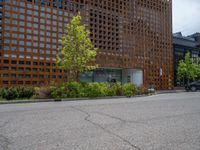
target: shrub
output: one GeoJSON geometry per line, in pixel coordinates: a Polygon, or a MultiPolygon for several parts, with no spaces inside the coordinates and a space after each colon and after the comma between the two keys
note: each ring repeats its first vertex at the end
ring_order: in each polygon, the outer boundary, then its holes
{"type": "Polygon", "coordinates": [[[30,87],[16,87],[17,92],[18,94],[18,98],[31,98],[34,94],[34,88],[30,87]]]}
{"type": "Polygon", "coordinates": [[[66,90],[67,94],[68,99],[69,98],[82,97],[86,96],[85,95],[83,89],[83,85],[81,83],[73,81],[69,82],[67,82],[65,90],[66,88],[67,92],[66,90]]]}
{"type": "Polygon", "coordinates": [[[85,96],[88,97],[99,97],[106,96],[106,87],[104,83],[99,83],[95,82],[93,83],[89,83],[86,87],[84,91],[85,92],[85,96]]]}
{"type": "Polygon", "coordinates": [[[34,89],[31,87],[11,87],[9,88],[2,88],[0,93],[1,97],[8,100],[19,99],[29,98],[33,96],[34,94],[34,89]]]}
{"type": "Polygon", "coordinates": [[[88,85],[85,84],[87,83],[81,83],[74,81],[70,81],[68,82],[53,84],[50,86],[51,96],[54,98],[71,98],[80,97],[84,97],[85,95],[83,87],[88,85]]]}
{"type": "Polygon", "coordinates": [[[2,90],[2,98],[6,99],[7,100],[12,100],[18,98],[18,94],[16,88],[5,88],[3,89],[2,90]]]}
{"type": "Polygon", "coordinates": [[[107,86],[106,89],[106,96],[116,96],[116,92],[114,88],[111,87],[113,86],[107,86]]]}
{"type": "Polygon", "coordinates": [[[50,93],[51,97],[56,98],[62,98],[63,96],[64,89],[62,88],[64,88],[64,84],[62,83],[53,83],[52,85],[51,83],[50,89],[50,93]]]}
{"type": "Polygon", "coordinates": [[[116,96],[122,96],[123,95],[122,84],[120,82],[116,82],[118,83],[111,84],[111,87],[113,91],[114,91],[116,96]]]}
{"type": "Polygon", "coordinates": [[[103,82],[105,83],[99,83],[101,87],[104,94],[104,96],[115,96],[116,94],[116,92],[114,88],[113,89],[113,85],[116,83],[107,83],[103,82]]]}
{"type": "Polygon", "coordinates": [[[130,97],[136,95],[137,91],[137,87],[133,84],[129,83],[125,83],[125,85],[124,83],[122,87],[123,91],[123,94],[128,97],[130,97]]]}
{"type": "Polygon", "coordinates": [[[101,88],[103,95],[101,96],[116,96],[116,89],[114,88],[114,84],[116,83],[107,83],[103,82],[105,83],[99,83],[99,85],[101,88]]]}
{"type": "Polygon", "coordinates": [[[51,83],[50,90],[51,96],[54,98],[71,98],[86,97],[90,97],[94,98],[94,97],[113,96],[120,96],[124,95],[128,97],[133,96],[137,93],[138,90],[134,84],[127,83],[123,85],[120,84],[122,83],[114,83],[96,82],[90,83],[82,82],[70,81],[68,82],[52,84],[51,83]]]}

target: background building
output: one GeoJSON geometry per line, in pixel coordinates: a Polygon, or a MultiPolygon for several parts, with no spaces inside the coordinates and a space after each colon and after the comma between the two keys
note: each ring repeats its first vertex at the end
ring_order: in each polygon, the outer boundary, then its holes
{"type": "Polygon", "coordinates": [[[199,48],[200,42],[200,34],[198,33],[192,34],[194,35],[187,36],[183,36],[181,32],[178,32],[173,34],[173,41],[174,59],[174,85],[177,86],[184,86],[184,80],[181,84],[181,82],[177,80],[177,75],[178,64],[180,60],[184,59],[186,53],[189,52],[190,52],[191,56],[195,63],[198,63],[198,59],[200,56],[200,46],[199,48]]]}
{"type": "Polygon", "coordinates": [[[1,27],[0,74],[0,84],[6,86],[6,85],[27,84],[40,84],[44,82],[48,82],[54,80],[61,80],[67,77],[73,78],[73,75],[66,71],[56,69],[54,64],[55,58],[59,45],[58,40],[65,31],[64,27],[79,10],[83,18],[83,22],[91,32],[91,39],[95,45],[99,49],[96,62],[102,67],[94,72],[82,74],[81,78],[90,81],[106,81],[114,79],[124,82],[136,82],[137,84],[152,85],[159,89],[168,89],[173,87],[173,74],[172,39],[171,35],[172,31],[172,4],[171,0],[84,0],[6,0],[0,2],[1,22],[1,27]]]}

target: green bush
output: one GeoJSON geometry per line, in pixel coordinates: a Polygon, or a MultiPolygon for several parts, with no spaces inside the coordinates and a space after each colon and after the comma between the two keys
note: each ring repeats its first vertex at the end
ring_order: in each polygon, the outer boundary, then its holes
{"type": "Polygon", "coordinates": [[[95,82],[93,83],[89,83],[85,88],[84,92],[86,97],[99,97],[106,96],[106,89],[107,89],[105,84],[103,83],[99,83],[95,82]]]}
{"type": "Polygon", "coordinates": [[[18,96],[18,98],[31,98],[34,94],[34,89],[31,87],[16,87],[17,92],[18,96]]]}
{"type": "Polygon", "coordinates": [[[63,98],[68,96],[64,93],[66,93],[65,84],[66,83],[53,83],[50,87],[50,95],[54,98],[63,98]]]}
{"type": "Polygon", "coordinates": [[[20,99],[29,98],[33,96],[34,94],[34,89],[30,87],[11,87],[9,88],[2,88],[0,91],[1,94],[0,94],[2,98],[7,100],[20,99]]]}
{"type": "Polygon", "coordinates": [[[69,82],[68,81],[66,85],[67,92],[66,90],[67,94],[68,99],[69,98],[84,97],[85,95],[83,89],[83,85],[81,83],[73,81],[69,82]]]}
{"type": "Polygon", "coordinates": [[[116,96],[116,92],[115,89],[112,88],[112,86],[108,87],[106,87],[106,96],[116,96]]]}
{"type": "Polygon", "coordinates": [[[119,82],[111,84],[111,87],[114,92],[115,92],[115,96],[122,96],[123,95],[122,84],[119,82]]]}
{"type": "Polygon", "coordinates": [[[116,87],[114,86],[114,82],[113,84],[102,82],[93,82],[95,83],[90,83],[86,86],[84,91],[87,98],[88,97],[97,97],[112,96],[116,96],[116,87]]]}
{"type": "Polygon", "coordinates": [[[115,83],[107,83],[103,82],[105,83],[100,83],[100,87],[101,85],[103,87],[104,95],[107,96],[116,96],[116,92],[114,88],[113,89],[113,84],[115,83]]]}
{"type": "Polygon", "coordinates": [[[6,88],[2,89],[2,98],[8,100],[12,100],[18,98],[18,94],[16,88],[6,88]]]}
{"type": "Polygon", "coordinates": [[[88,83],[84,82],[68,81],[70,82],[57,83],[51,84],[50,89],[51,96],[54,98],[71,98],[86,97],[90,97],[94,98],[95,97],[114,96],[120,96],[124,95],[128,97],[134,96],[137,92],[138,91],[135,85],[133,84],[127,83],[123,85],[120,84],[122,83],[110,83],[100,82],[88,83]]]}
{"type": "Polygon", "coordinates": [[[124,96],[130,97],[136,95],[137,91],[137,87],[133,84],[129,83],[125,83],[125,85],[124,83],[122,87],[124,96]]]}
{"type": "Polygon", "coordinates": [[[53,98],[73,98],[84,97],[85,95],[84,90],[84,86],[87,86],[86,83],[81,83],[74,81],[70,81],[68,82],[53,84],[50,86],[51,94],[53,98]]]}
{"type": "Polygon", "coordinates": [[[54,83],[49,86],[35,87],[36,88],[28,87],[18,87],[4,88],[0,89],[0,97],[1,97],[8,100],[17,99],[31,98],[35,93],[35,98],[40,98],[44,99],[49,98],[71,98],[86,97],[90,97],[94,98],[94,97],[115,96],[121,96],[123,95],[129,97],[133,96],[137,94],[143,94],[142,89],[137,88],[134,84],[127,83],[122,85],[121,83],[110,83],[100,82],[88,83],[84,82],[68,81],[70,82],[66,82],[54,83]]]}

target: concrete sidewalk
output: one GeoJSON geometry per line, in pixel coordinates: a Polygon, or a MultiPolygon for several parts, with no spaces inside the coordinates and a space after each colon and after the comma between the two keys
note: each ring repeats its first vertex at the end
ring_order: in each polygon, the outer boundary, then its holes
{"type": "Polygon", "coordinates": [[[177,93],[186,92],[185,88],[183,87],[176,87],[172,90],[160,90],[156,91],[156,94],[160,94],[173,93],[177,93]]]}

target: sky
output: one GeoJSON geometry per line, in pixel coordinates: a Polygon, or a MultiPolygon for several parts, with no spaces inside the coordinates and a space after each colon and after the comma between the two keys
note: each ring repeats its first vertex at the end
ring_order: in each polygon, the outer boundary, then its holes
{"type": "Polygon", "coordinates": [[[197,32],[200,32],[200,0],[173,0],[173,33],[182,31],[182,34],[186,36],[197,32]]]}

